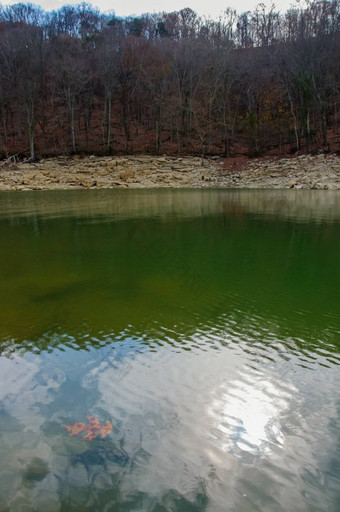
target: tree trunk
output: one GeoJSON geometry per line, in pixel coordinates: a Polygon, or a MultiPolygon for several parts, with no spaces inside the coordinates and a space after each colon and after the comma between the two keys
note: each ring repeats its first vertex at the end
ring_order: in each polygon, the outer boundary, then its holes
{"type": "Polygon", "coordinates": [[[294,129],[296,143],[297,149],[298,152],[300,149],[300,141],[298,129],[297,118],[294,109],[293,101],[291,95],[289,91],[287,89],[287,93],[289,100],[291,113],[294,121],[294,129]]]}
{"type": "Polygon", "coordinates": [[[110,151],[112,146],[111,145],[111,128],[112,108],[112,100],[111,91],[107,91],[106,94],[106,142],[107,150],[110,151]]]}
{"type": "Polygon", "coordinates": [[[35,157],[35,127],[34,106],[34,98],[30,98],[30,99],[26,107],[27,111],[27,115],[28,129],[29,134],[30,154],[30,160],[33,161],[35,157]]]}

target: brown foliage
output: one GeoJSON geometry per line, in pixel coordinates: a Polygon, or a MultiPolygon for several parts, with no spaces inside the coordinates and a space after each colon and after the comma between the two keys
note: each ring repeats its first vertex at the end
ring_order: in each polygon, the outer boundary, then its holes
{"type": "Polygon", "coordinates": [[[169,14],[163,13],[123,19],[102,15],[88,4],[64,7],[48,15],[32,4],[17,4],[0,9],[0,156],[8,156],[12,153],[22,153],[34,160],[35,152],[41,156],[70,153],[110,153],[132,152],[155,153],[218,154],[226,156],[249,155],[340,149],[340,3],[336,0],[311,0],[306,7],[296,7],[282,14],[261,4],[254,11],[238,15],[229,9],[219,21],[202,18],[189,8],[169,14]]]}
{"type": "Polygon", "coordinates": [[[90,441],[94,440],[99,434],[102,440],[113,430],[112,424],[107,420],[106,420],[105,424],[101,424],[98,418],[93,416],[87,415],[89,423],[87,424],[80,422],[76,422],[70,425],[62,425],[68,432],[70,432],[69,436],[71,437],[78,436],[86,431],[88,433],[81,439],[90,441]]]}

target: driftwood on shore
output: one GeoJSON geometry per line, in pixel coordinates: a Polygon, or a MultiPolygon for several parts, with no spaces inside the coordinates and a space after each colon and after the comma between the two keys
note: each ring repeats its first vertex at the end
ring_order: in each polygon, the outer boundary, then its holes
{"type": "Polygon", "coordinates": [[[4,167],[9,164],[13,163],[15,164],[19,162],[19,153],[15,153],[17,154],[12,155],[7,158],[2,162],[1,163],[1,167],[4,167]]]}

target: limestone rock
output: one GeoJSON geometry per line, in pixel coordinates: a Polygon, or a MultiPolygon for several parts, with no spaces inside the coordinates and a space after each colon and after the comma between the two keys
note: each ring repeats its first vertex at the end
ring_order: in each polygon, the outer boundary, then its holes
{"type": "Polygon", "coordinates": [[[340,156],[331,155],[301,156],[270,161],[257,159],[247,161],[241,169],[227,170],[223,168],[224,160],[205,159],[203,169],[200,157],[153,157],[149,155],[141,155],[129,157],[99,157],[75,158],[60,157],[43,160],[37,164],[18,163],[13,166],[0,166],[0,190],[20,189],[25,190],[80,188],[155,187],[198,187],[249,188],[340,189],[340,156]]]}
{"type": "Polygon", "coordinates": [[[123,172],[121,172],[119,176],[122,181],[125,181],[130,180],[135,178],[135,172],[132,170],[127,170],[123,172]]]}

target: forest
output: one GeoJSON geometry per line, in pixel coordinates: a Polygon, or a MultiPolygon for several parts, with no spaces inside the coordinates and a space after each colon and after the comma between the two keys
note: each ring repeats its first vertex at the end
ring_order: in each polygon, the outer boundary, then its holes
{"type": "Polygon", "coordinates": [[[32,160],[44,156],[79,153],[114,154],[128,153],[217,155],[226,157],[276,155],[300,152],[340,151],[340,1],[313,0],[282,13],[273,6],[267,9],[262,3],[252,12],[238,13],[230,8],[217,20],[201,17],[189,8],[170,13],[146,14],[139,17],[118,18],[113,13],[105,14],[85,3],[48,12],[33,4],[23,3],[0,7],[0,158],[17,154],[32,160]]]}

